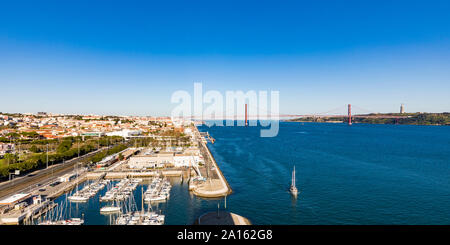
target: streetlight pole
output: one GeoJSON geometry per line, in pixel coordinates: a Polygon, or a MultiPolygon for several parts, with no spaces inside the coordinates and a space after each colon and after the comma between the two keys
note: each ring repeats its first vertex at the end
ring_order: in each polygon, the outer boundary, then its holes
{"type": "Polygon", "coordinates": [[[20,175],[20,170],[18,173],[18,170],[15,170],[15,173],[9,173],[10,185],[12,185],[15,178],[13,178],[17,175],[20,175]],[[11,177],[12,175],[12,179],[11,177]]]}

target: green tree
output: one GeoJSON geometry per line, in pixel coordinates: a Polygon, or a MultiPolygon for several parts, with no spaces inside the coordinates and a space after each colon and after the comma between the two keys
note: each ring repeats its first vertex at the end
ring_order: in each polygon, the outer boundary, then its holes
{"type": "Polygon", "coordinates": [[[30,151],[34,153],[39,153],[40,151],[40,150],[36,145],[32,145],[30,148],[30,151]]]}
{"type": "Polygon", "coordinates": [[[13,164],[17,162],[18,158],[19,157],[15,154],[7,153],[4,156],[5,162],[10,163],[8,164],[13,164]]]}
{"type": "Polygon", "coordinates": [[[71,148],[72,144],[72,141],[70,140],[65,140],[63,141],[58,145],[57,150],[58,153],[63,153],[67,151],[71,148]]]}
{"type": "Polygon", "coordinates": [[[7,136],[7,137],[15,139],[19,138],[20,135],[18,133],[12,132],[5,135],[7,136]]]}

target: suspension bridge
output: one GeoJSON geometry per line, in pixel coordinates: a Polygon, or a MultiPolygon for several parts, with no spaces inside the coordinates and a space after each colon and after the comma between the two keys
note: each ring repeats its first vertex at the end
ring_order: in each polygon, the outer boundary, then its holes
{"type": "Polygon", "coordinates": [[[235,113],[235,111],[226,111],[221,113],[221,115],[215,115],[211,116],[207,115],[196,116],[194,115],[186,117],[178,117],[178,119],[205,120],[244,120],[246,126],[248,126],[248,120],[256,120],[273,119],[273,116],[284,119],[303,118],[345,118],[348,124],[351,125],[354,118],[373,118],[399,119],[408,118],[408,115],[401,115],[403,108],[402,106],[401,113],[381,113],[375,112],[356,106],[349,104],[340,106],[324,112],[311,114],[280,114],[275,113],[271,114],[271,112],[264,109],[248,105],[250,104],[245,104],[244,109],[235,113]]]}

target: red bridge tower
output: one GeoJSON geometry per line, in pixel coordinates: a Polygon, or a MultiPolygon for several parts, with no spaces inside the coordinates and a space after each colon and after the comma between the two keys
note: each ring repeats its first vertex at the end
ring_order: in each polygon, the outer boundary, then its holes
{"type": "Polygon", "coordinates": [[[348,104],[348,125],[352,125],[352,121],[351,108],[351,104],[348,104]]]}
{"type": "Polygon", "coordinates": [[[248,119],[247,108],[247,104],[245,104],[245,126],[248,126],[248,119]]]}

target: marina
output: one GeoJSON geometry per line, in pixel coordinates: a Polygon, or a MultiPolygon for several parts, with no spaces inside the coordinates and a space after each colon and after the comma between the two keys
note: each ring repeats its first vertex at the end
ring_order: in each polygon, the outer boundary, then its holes
{"type": "Polygon", "coordinates": [[[76,202],[85,202],[90,198],[94,196],[107,185],[110,181],[108,180],[99,180],[88,184],[84,186],[84,188],[78,191],[74,194],[72,196],[68,197],[69,201],[76,202]]]}
{"type": "Polygon", "coordinates": [[[167,200],[170,196],[170,191],[171,187],[170,183],[167,179],[155,178],[154,178],[151,183],[148,187],[144,194],[144,201],[147,202],[163,202],[167,200]]]}
{"type": "Polygon", "coordinates": [[[153,212],[141,212],[135,211],[137,212],[133,212],[121,215],[117,220],[116,225],[163,225],[164,223],[164,215],[160,215],[153,212]]]}
{"type": "MultiPolygon", "coordinates": [[[[125,179],[114,183],[107,183],[121,187],[122,192],[131,192],[127,197],[121,200],[104,201],[100,201],[101,197],[105,196],[108,191],[107,188],[103,188],[84,202],[73,202],[68,199],[74,194],[92,187],[93,183],[85,182],[80,184],[77,190],[75,189],[70,192],[66,193],[54,200],[57,206],[54,210],[33,220],[31,224],[46,225],[81,225],[98,224],[121,225],[160,225],[164,224],[164,208],[157,205],[145,205],[143,199],[143,191],[148,188],[151,180],[129,180],[125,179]],[[138,201],[142,199],[142,202],[138,201]]],[[[99,183],[95,182],[96,186],[99,183]]]]}
{"type": "Polygon", "coordinates": [[[109,189],[105,194],[104,196],[100,197],[100,201],[102,202],[119,201],[123,201],[129,198],[131,194],[136,188],[141,181],[142,183],[142,179],[123,179],[115,185],[110,188],[109,189]]]}
{"type": "MultiPolygon", "coordinates": [[[[152,205],[147,205],[147,210],[145,210],[144,200],[143,187],[141,190],[141,211],[137,210],[137,206],[133,205],[134,198],[130,198],[130,202],[129,211],[122,214],[118,217],[115,223],[117,225],[164,225],[165,215],[152,211],[152,205]],[[136,209],[133,208],[136,207],[136,209]]],[[[150,185],[149,185],[148,189],[154,189],[158,186],[150,187],[162,181],[159,179],[154,179],[150,185]]],[[[169,182],[165,182],[161,185],[163,185],[169,182]]]]}
{"type": "MultiPolygon", "coordinates": [[[[107,156],[97,164],[98,168],[89,170],[79,166],[74,166],[73,172],[64,175],[35,191],[31,195],[42,199],[42,208],[35,205],[27,205],[19,200],[15,201],[19,213],[4,209],[2,216],[2,224],[73,225],[79,225],[98,224],[99,219],[101,224],[120,225],[160,225],[172,222],[165,212],[169,206],[178,205],[171,202],[180,202],[180,196],[189,195],[188,199],[215,198],[223,198],[231,193],[231,189],[210,152],[206,144],[214,139],[208,134],[200,134],[198,130],[194,127],[193,140],[198,143],[196,147],[186,149],[191,153],[183,155],[179,152],[170,153],[171,149],[163,153],[143,147],[126,149],[111,156],[107,156]],[[144,157],[150,159],[174,159],[175,163],[182,165],[177,168],[160,168],[164,165],[154,165],[153,169],[145,168],[138,169],[130,167],[141,163],[144,157]],[[122,159],[117,161],[119,154],[123,154],[122,159]],[[89,214],[95,209],[95,214],[89,214]]],[[[162,164],[167,164],[168,160],[163,160],[162,164]]]]}

